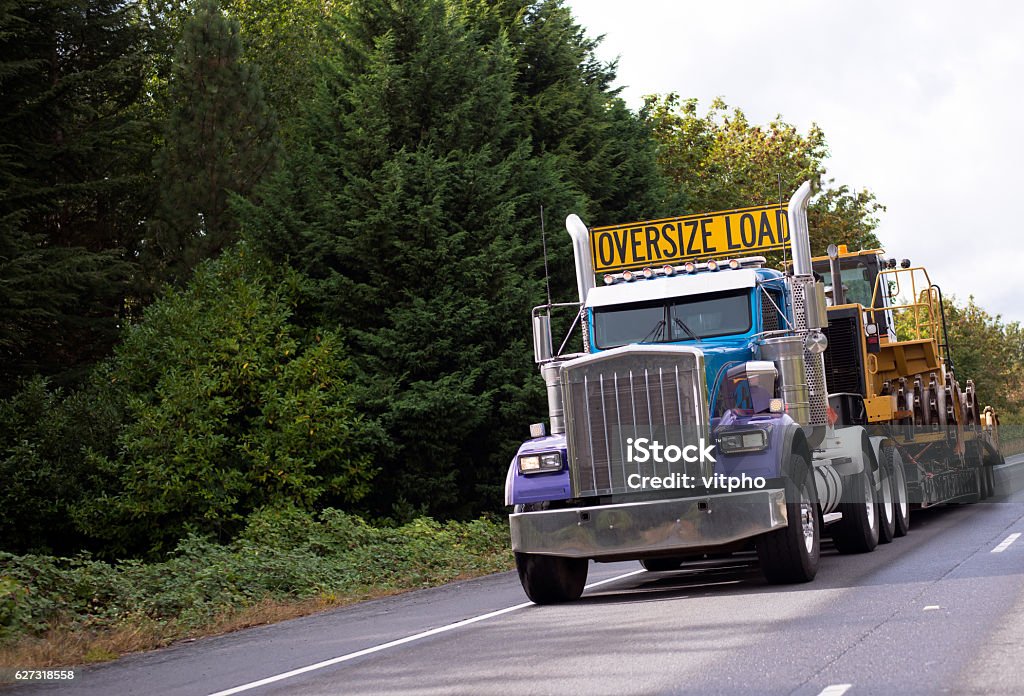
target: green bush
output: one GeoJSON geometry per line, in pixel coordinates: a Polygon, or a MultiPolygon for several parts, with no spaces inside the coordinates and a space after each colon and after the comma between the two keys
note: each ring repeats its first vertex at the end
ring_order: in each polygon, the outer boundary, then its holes
{"type": "Polygon", "coordinates": [[[72,558],[0,553],[0,641],[39,634],[56,625],[85,629],[112,627],[141,618],[174,625],[182,632],[202,627],[223,613],[269,599],[284,600],[326,596],[340,598],[437,585],[461,576],[508,570],[512,564],[505,521],[486,519],[442,524],[424,517],[397,528],[378,528],[340,510],[327,509],[315,516],[293,507],[257,510],[237,538],[225,545],[192,535],[181,542],[168,560],[150,564],[136,560],[110,564],[82,555],[72,558]]]}
{"type": "Polygon", "coordinates": [[[93,497],[104,486],[89,462],[94,453],[113,453],[113,444],[123,419],[124,397],[115,386],[100,379],[93,379],[77,391],[67,394],[38,377],[22,384],[20,389],[8,399],[0,400],[0,507],[0,549],[17,553],[75,553],[88,543],[72,522],[72,512],[76,506],[93,497]]]}
{"type": "Polygon", "coordinates": [[[76,509],[76,520],[85,531],[104,541],[107,554],[165,553],[190,532],[226,540],[242,528],[246,514],[261,507],[293,504],[307,509],[328,499],[347,504],[365,497],[374,471],[365,452],[378,429],[355,412],[347,376],[349,369],[339,337],[328,331],[307,331],[291,323],[293,309],[300,300],[302,281],[288,271],[274,271],[242,245],[200,266],[186,290],[170,292],[148,308],[140,325],[130,330],[103,375],[129,394],[126,420],[117,437],[117,456],[95,455],[90,461],[110,486],[76,509]]]}

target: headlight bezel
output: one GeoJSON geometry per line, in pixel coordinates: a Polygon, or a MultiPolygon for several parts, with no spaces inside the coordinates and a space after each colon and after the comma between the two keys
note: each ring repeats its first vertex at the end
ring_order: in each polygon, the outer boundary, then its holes
{"type": "Polygon", "coordinates": [[[770,444],[770,438],[769,431],[763,428],[744,428],[721,433],[717,436],[716,441],[718,451],[726,455],[761,452],[767,450],[770,444]]]}
{"type": "Polygon", "coordinates": [[[551,451],[543,451],[523,453],[517,456],[517,469],[520,474],[525,475],[533,475],[545,473],[551,473],[561,471],[564,467],[564,459],[562,451],[558,450],[551,451]],[[531,465],[524,469],[524,460],[529,461],[531,465]]]}

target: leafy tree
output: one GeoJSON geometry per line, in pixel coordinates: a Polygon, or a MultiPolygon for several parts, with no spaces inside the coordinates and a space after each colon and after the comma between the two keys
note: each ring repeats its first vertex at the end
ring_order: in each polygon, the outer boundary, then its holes
{"type": "Polygon", "coordinates": [[[117,456],[93,455],[96,476],[106,478],[106,491],[79,506],[75,512],[77,522],[89,535],[106,540],[110,552],[167,551],[187,532],[214,533],[226,538],[239,529],[245,514],[265,505],[290,504],[310,508],[327,497],[350,503],[365,496],[374,470],[365,452],[376,436],[374,427],[354,412],[344,350],[335,332],[304,331],[291,324],[292,309],[302,298],[302,282],[292,273],[277,274],[244,247],[199,266],[187,289],[168,293],[148,308],[141,324],[131,330],[103,375],[128,393],[126,422],[117,436],[117,456]]]}
{"type": "Polygon", "coordinates": [[[1021,328],[1018,322],[1004,323],[999,315],[994,316],[976,304],[973,296],[969,296],[966,304],[959,303],[954,296],[945,298],[946,321],[956,376],[963,386],[968,378],[974,379],[980,408],[986,405],[995,406],[1003,422],[1024,423],[1024,357],[1021,328]]]}
{"type": "Polygon", "coordinates": [[[641,113],[650,126],[659,145],[657,158],[663,172],[676,188],[678,214],[715,211],[785,201],[805,179],[816,181],[821,190],[808,211],[812,253],[823,254],[829,243],[844,243],[855,249],[879,246],[873,231],[878,223],[876,215],[884,209],[867,190],[856,192],[825,178],[824,160],[829,156],[824,133],[814,124],[806,135],[778,117],[766,126],[752,125],[740,109],[731,109],[720,99],[715,99],[705,116],[699,115],[697,99],[681,100],[676,94],[647,97],[641,113]]]}
{"type": "Polygon", "coordinates": [[[150,130],[135,108],[144,84],[143,33],[135,3],[116,0],[7,0],[0,9],[0,187],[0,260],[4,282],[0,283],[0,394],[10,394],[18,376],[39,372],[65,382],[80,375],[82,369],[107,353],[116,336],[140,238],[140,222],[148,210],[150,130]]]}
{"type": "Polygon", "coordinates": [[[163,268],[158,275],[182,282],[198,260],[214,255],[234,240],[238,225],[229,207],[231,194],[248,197],[274,162],[277,146],[274,133],[276,120],[265,99],[257,72],[242,60],[238,21],[226,18],[215,0],[203,0],[190,20],[184,26],[181,44],[178,49],[169,90],[170,107],[164,130],[165,141],[156,161],[161,193],[158,218],[153,227],[153,253],[163,268]]]}

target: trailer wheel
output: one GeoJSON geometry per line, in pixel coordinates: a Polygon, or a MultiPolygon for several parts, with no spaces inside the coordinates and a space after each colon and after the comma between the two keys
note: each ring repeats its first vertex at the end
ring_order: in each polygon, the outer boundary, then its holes
{"type": "Polygon", "coordinates": [[[808,582],[815,577],[819,562],[821,533],[814,476],[801,455],[793,453],[791,472],[802,480],[798,483],[788,478],[785,483],[788,526],[766,534],[757,541],[756,547],[763,574],[768,581],[774,584],[808,582]]]}
{"type": "Polygon", "coordinates": [[[575,600],[580,597],[584,589],[588,572],[588,559],[559,557],[515,552],[516,567],[523,587],[529,599],[537,604],[551,604],[575,600]]]}
{"type": "Polygon", "coordinates": [[[886,447],[883,451],[890,464],[890,470],[893,476],[892,480],[895,506],[895,527],[894,536],[899,537],[906,536],[910,528],[910,517],[911,511],[906,474],[900,453],[895,447],[886,447]]]}
{"type": "Polygon", "coordinates": [[[981,500],[986,500],[994,495],[994,480],[993,471],[984,457],[980,445],[976,444],[974,450],[976,454],[976,460],[980,475],[981,482],[980,497],[981,500]]]}
{"type": "Polygon", "coordinates": [[[879,538],[878,543],[883,544],[889,543],[895,538],[896,498],[894,487],[894,477],[887,459],[883,456],[879,463],[880,489],[878,497],[879,517],[879,538]]]}
{"type": "Polygon", "coordinates": [[[848,479],[849,493],[845,490],[843,496],[845,500],[838,506],[843,518],[834,526],[833,539],[838,551],[845,554],[873,552],[879,542],[879,509],[875,495],[874,478],[870,470],[870,454],[865,450],[864,455],[865,469],[848,479]]]}

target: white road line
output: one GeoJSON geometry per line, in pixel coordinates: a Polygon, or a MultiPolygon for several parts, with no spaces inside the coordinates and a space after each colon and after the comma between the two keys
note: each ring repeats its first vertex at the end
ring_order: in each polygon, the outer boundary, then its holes
{"type": "Polygon", "coordinates": [[[1021,536],[1021,533],[1014,533],[1011,534],[991,551],[991,553],[999,553],[1003,552],[1021,536]]]}
{"type": "Polygon", "coordinates": [[[827,687],[817,695],[820,696],[841,696],[847,692],[852,686],[852,684],[835,684],[827,687]]]}
{"type": "MultiPolygon", "coordinates": [[[[313,671],[412,642],[515,611],[533,605],[532,601],[520,604],[484,614],[399,639],[293,670],[211,694],[209,696],[228,696],[287,679],[305,673],[313,671]]],[[[587,589],[610,583],[645,571],[641,569],[586,585],[587,589]]]]}

